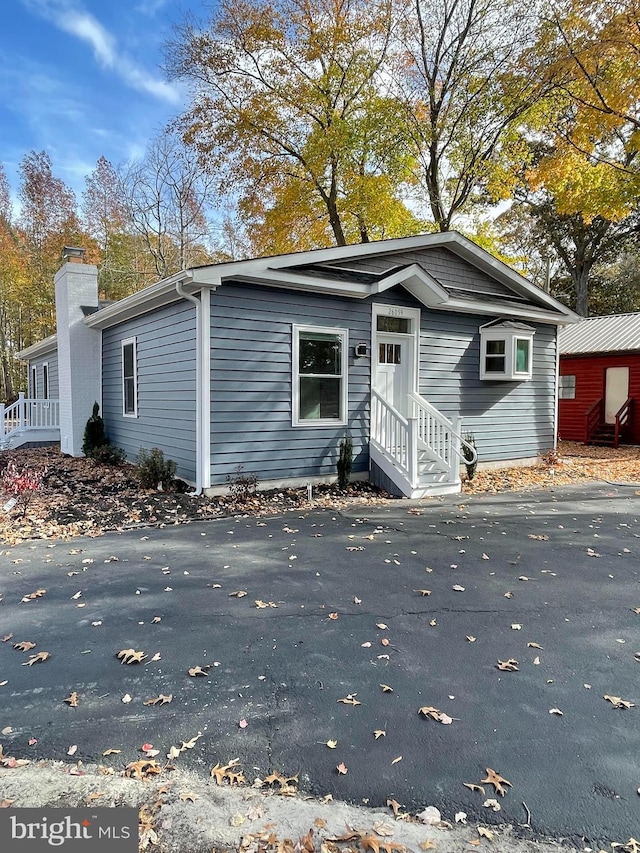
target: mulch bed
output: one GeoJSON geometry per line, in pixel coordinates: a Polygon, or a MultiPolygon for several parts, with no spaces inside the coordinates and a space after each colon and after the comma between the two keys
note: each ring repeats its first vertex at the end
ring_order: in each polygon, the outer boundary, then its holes
{"type": "MultiPolygon", "coordinates": [[[[2,459],[11,459],[20,467],[26,467],[45,472],[42,487],[34,497],[24,516],[15,509],[8,512],[0,510],[0,543],[10,545],[32,538],[63,538],[85,534],[97,536],[108,530],[121,530],[138,525],[168,525],[232,515],[262,515],[324,507],[337,509],[354,504],[376,504],[387,501],[390,496],[368,483],[353,483],[344,493],[332,485],[314,486],[312,501],[308,500],[306,489],[283,489],[260,492],[245,501],[235,501],[229,496],[211,497],[197,496],[186,493],[141,490],[136,480],[134,465],[116,467],[98,464],[89,459],[64,456],[56,448],[13,449],[2,454],[2,459]]],[[[531,467],[513,468],[477,472],[473,480],[463,482],[463,493],[470,494],[550,487],[594,480],[640,483],[640,449],[627,447],[614,450],[565,442],[560,444],[560,460],[531,467]]]]}

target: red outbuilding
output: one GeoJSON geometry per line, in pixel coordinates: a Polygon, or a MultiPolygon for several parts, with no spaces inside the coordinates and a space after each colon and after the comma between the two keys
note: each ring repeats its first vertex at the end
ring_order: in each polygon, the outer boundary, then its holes
{"type": "Polygon", "coordinates": [[[640,312],[589,318],[561,330],[559,340],[560,347],[558,397],[559,415],[559,438],[616,447],[620,444],[640,444],[640,312]]]}

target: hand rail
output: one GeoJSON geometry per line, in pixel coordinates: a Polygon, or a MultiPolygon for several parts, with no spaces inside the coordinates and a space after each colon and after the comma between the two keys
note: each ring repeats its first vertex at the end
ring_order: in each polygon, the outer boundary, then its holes
{"type": "Polygon", "coordinates": [[[418,408],[418,437],[440,457],[447,465],[451,466],[453,462],[451,458],[450,451],[456,454],[459,459],[472,464],[477,461],[477,450],[462,437],[453,422],[418,393],[412,391],[409,396],[418,408]],[[461,447],[467,448],[470,452],[470,456],[466,458],[462,452],[461,447]],[[433,443],[441,445],[444,452],[439,453],[433,443]],[[447,432],[451,438],[447,440],[446,436],[447,432]],[[458,443],[450,439],[457,439],[458,443]]]}
{"type": "Polygon", "coordinates": [[[18,400],[9,406],[0,408],[0,441],[4,442],[13,434],[23,431],[60,427],[60,401],[56,399],[32,398],[27,398],[21,393],[18,400]]]}
{"type": "Polygon", "coordinates": [[[585,413],[585,442],[589,442],[592,436],[602,422],[602,418],[603,398],[599,398],[593,403],[585,413]]]}
{"type": "Polygon", "coordinates": [[[371,413],[370,436],[386,456],[390,458],[398,469],[414,488],[417,483],[417,439],[416,422],[414,418],[407,419],[403,416],[380,394],[375,389],[371,389],[371,413]]]}
{"type": "Polygon", "coordinates": [[[616,449],[619,444],[619,440],[622,432],[629,423],[632,406],[633,402],[633,398],[628,398],[615,415],[614,446],[616,449]]]}

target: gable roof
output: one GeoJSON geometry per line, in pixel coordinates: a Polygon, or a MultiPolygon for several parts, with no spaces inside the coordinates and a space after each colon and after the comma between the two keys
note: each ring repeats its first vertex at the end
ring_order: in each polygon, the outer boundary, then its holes
{"type": "Polygon", "coordinates": [[[426,306],[452,311],[515,315],[520,318],[561,325],[576,322],[579,318],[568,308],[509,267],[457,232],[445,232],[388,240],[201,266],[180,272],[100,310],[85,319],[87,326],[105,328],[181,298],[178,287],[193,292],[205,287],[216,289],[228,281],[241,281],[268,286],[363,299],[400,283],[426,306]],[[445,248],[504,286],[505,294],[478,292],[445,285],[417,263],[401,264],[377,273],[348,267],[365,259],[414,250],[426,250],[439,247],[445,248]]]}
{"type": "Polygon", "coordinates": [[[640,350],[640,312],[585,318],[575,325],[561,330],[559,338],[560,354],[582,354],[640,350]]]}

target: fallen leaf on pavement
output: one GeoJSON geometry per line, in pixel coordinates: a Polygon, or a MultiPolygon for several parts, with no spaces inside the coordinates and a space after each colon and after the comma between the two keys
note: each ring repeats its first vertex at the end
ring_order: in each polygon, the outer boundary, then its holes
{"type": "Polygon", "coordinates": [[[392,693],[394,692],[393,688],[388,685],[384,684],[380,684],[380,686],[383,692],[388,693],[392,693]]]}
{"type": "Polygon", "coordinates": [[[490,768],[486,768],[487,776],[481,780],[481,784],[492,784],[499,795],[504,796],[506,792],[504,785],[511,786],[511,784],[498,773],[490,768]]]}
{"type": "Polygon", "coordinates": [[[563,716],[563,712],[558,708],[553,708],[549,710],[549,714],[561,716],[563,716]]]}
{"type": "Polygon", "coordinates": [[[132,648],[128,649],[124,649],[117,653],[116,656],[121,662],[121,664],[130,664],[141,663],[147,655],[142,651],[137,651],[132,648]]]}
{"type": "Polygon", "coordinates": [[[157,697],[153,697],[148,699],[143,702],[144,705],[152,705],[154,706],[167,704],[171,702],[173,698],[172,694],[165,695],[160,693],[157,697]]]}
{"type": "Polygon", "coordinates": [[[179,792],[179,797],[181,801],[195,802],[196,800],[201,799],[199,795],[190,791],[179,792]]]}
{"type": "Polygon", "coordinates": [[[331,740],[331,739],[326,742],[326,746],[331,749],[335,749],[337,746],[337,740],[331,740]]]}
{"type": "Polygon", "coordinates": [[[162,771],[162,767],[154,760],[142,759],[137,761],[131,762],[125,767],[124,775],[129,778],[145,779],[153,775],[159,775],[162,771]]]}
{"type": "Polygon", "coordinates": [[[432,594],[432,591],[427,589],[414,589],[413,592],[418,593],[423,596],[428,596],[432,594]]]}
{"type": "Polygon", "coordinates": [[[225,765],[216,764],[212,769],[210,774],[216,781],[216,785],[222,785],[225,780],[231,785],[238,784],[246,781],[239,764],[239,759],[233,759],[225,765]]]}
{"type": "Polygon", "coordinates": [[[341,703],[355,706],[363,704],[359,700],[355,699],[356,693],[352,693],[354,694],[349,694],[344,698],[337,700],[340,704],[341,703]]]}
{"type": "Polygon", "coordinates": [[[502,671],[518,671],[518,661],[511,658],[506,661],[503,661],[499,659],[496,665],[497,668],[502,671]]]}
{"type": "Polygon", "coordinates": [[[478,826],[477,830],[479,836],[487,838],[489,841],[493,840],[494,834],[492,831],[487,828],[482,826],[478,826]]]}
{"type": "Polygon", "coordinates": [[[202,676],[204,677],[208,676],[211,665],[199,666],[191,667],[188,671],[189,676],[194,677],[202,676]]]}
{"type": "Polygon", "coordinates": [[[67,755],[72,756],[77,752],[78,746],[76,745],[71,745],[68,749],[67,751],[67,755]]]}
{"type": "Polygon", "coordinates": [[[614,708],[629,709],[636,706],[632,703],[622,699],[620,697],[608,695],[604,695],[604,699],[612,704],[614,708]]]}
{"type": "Polygon", "coordinates": [[[441,813],[439,809],[433,806],[428,806],[421,812],[416,815],[416,816],[422,823],[433,826],[439,824],[442,819],[441,813]]]}
{"type": "Polygon", "coordinates": [[[338,775],[345,775],[348,773],[348,769],[344,763],[345,762],[341,762],[336,768],[338,775]]]}
{"type": "Polygon", "coordinates": [[[466,638],[468,642],[472,643],[476,642],[476,637],[472,635],[467,635],[466,638]]]}
{"type": "Polygon", "coordinates": [[[386,736],[386,731],[384,730],[374,730],[373,734],[376,740],[382,737],[386,736]]]}
{"type": "Polygon", "coordinates": [[[23,641],[13,645],[13,648],[20,651],[28,651],[31,649],[36,647],[36,643],[29,641],[23,641]]]}
{"type": "Polygon", "coordinates": [[[490,798],[483,802],[483,807],[490,808],[496,812],[501,810],[501,806],[499,802],[494,798],[490,798]]]}
{"type": "Polygon", "coordinates": [[[394,758],[391,762],[392,765],[398,763],[402,760],[402,756],[397,756],[399,757],[394,758]]]}
{"type": "Polygon", "coordinates": [[[62,701],[67,704],[71,707],[78,707],[78,694],[75,691],[62,701]]]}
{"type": "Polygon", "coordinates": [[[110,748],[102,752],[103,757],[104,756],[108,756],[113,754],[117,754],[121,753],[121,749],[110,748]]]}
{"type": "Polygon", "coordinates": [[[50,653],[43,651],[35,655],[31,655],[28,661],[22,664],[22,666],[31,666],[36,663],[43,662],[50,658],[50,653]]]}
{"type": "Polygon", "coordinates": [[[27,595],[22,598],[20,603],[28,602],[42,597],[46,594],[46,589],[37,589],[37,590],[27,595]]]}

